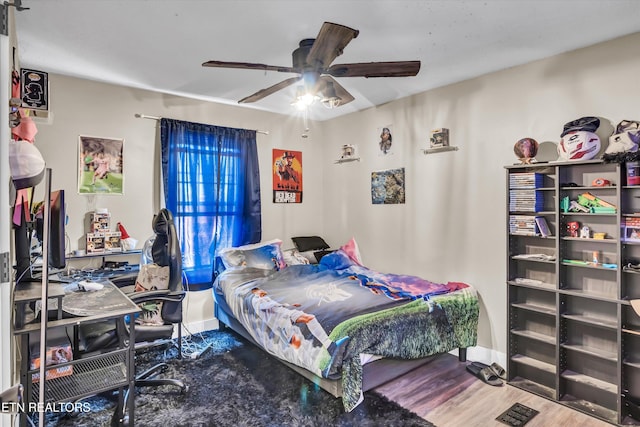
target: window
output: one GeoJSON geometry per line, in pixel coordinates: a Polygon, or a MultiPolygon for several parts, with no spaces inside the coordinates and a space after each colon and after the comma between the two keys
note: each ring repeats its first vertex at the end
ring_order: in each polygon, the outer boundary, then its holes
{"type": "Polygon", "coordinates": [[[207,288],[212,284],[216,252],[221,248],[259,242],[261,238],[260,187],[255,131],[237,129],[166,119],[161,119],[162,164],[165,204],[172,213],[182,248],[183,268],[190,290],[207,288]]]}

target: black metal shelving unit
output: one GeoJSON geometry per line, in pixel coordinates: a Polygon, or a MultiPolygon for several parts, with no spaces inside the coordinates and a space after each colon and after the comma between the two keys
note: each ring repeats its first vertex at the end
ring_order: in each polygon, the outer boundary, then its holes
{"type": "Polygon", "coordinates": [[[544,237],[534,231],[516,232],[507,223],[508,375],[509,384],[560,403],[615,425],[640,425],[640,352],[640,317],[630,305],[630,300],[640,299],[640,272],[626,267],[631,262],[640,262],[640,239],[631,238],[630,224],[636,224],[634,218],[640,217],[640,186],[627,186],[624,165],[591,160],[575,162],[559,162],[507,166],[507,218],[517,215],[520,222],[525,222],[526,217],[544,217],[552,233],[544,237]],[[577,212],[564,210],[564,199],[574,200],[583,193],[588,193],[615,206],[615,212],[577,212]],[[568,228],[573,221],[590,228],[589,236],[573,235],[568,228]],[[522,193],[534,194],[535,204],[515,204],[516,195],[522,199],[522,193]],[[520,188],[532,174],[538,174],[530,188],[520,188]],[[592,185],[598,177],[611,181],[609,186],[592,185]],[[531,254],[542,254],[546,258],[532,259],[531,254]],[[594,233],[605,233],[604,238],[594,238],[594,233]]]}

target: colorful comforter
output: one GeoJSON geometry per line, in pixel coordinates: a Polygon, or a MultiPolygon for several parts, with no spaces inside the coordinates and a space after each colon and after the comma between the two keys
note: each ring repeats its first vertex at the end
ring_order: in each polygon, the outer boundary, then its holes
{"type": "Polygon", "coordinates": [[[362,401],[362,376],[361,353],[391,358],[413,359],[450,351],[460,347],[470,347],[476,345],[479,308],[475,290],[467,284],[451,282],[443,285],[416,277],[375,272],[354,262],[341,249],[322,258],[320,264],[290,266],[279,271],[251,268],[229,269],[218,277],[214,291],[222,293],[234,316],[264,349],[274,355],[323,377],[334,378],[342,377],[344,410],[350,411],[362,401]]]}

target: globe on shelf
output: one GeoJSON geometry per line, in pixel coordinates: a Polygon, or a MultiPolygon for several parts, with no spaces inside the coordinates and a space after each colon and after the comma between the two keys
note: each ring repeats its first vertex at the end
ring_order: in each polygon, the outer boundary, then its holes
{"type": "Polygon", "coordinates": [[[538,151],[539,145],[537,141],[532,138],[522,138],[515,143],[514,148],[514,152],[516,156],[521,162],[521,164],[529,164],[535,161],[535,157],[538,151]]]}

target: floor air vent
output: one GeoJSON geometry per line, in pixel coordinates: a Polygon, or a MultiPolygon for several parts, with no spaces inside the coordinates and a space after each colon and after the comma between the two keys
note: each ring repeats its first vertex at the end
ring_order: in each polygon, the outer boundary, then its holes
{"type": "Polygon", "coordinates": [[[536,415],[540,412],[533,409],[523,405],[519,403],[516,403],[507,410],[495,419],[501,422],[510,426],[523,426],[536,415]]]}

